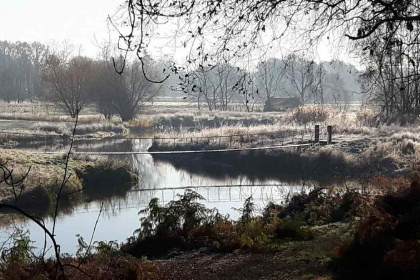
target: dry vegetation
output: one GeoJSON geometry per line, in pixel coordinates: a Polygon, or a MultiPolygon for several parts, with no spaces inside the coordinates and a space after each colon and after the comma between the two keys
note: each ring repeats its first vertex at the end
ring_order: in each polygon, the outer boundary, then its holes
{"type": "MultiPolygon", "coordinates": [[[[62,182],[63,178],[66,155],[51,155],[12,150],[2,150],[0,152],[1,156],[0,161],[13,171],[13,178],[15,182],[29,171],[28,176],[24,179],[23,184],[17,185],[14,189],[4,183],[0,184],[0,201],[15,204],[24,210],[41,217],[51,214],[51,206],[54,205],[55,198],[62,182]]],[[[126,162],[118,161],[109,161],[105,156],[72,156],[69,162],[68,174],[72,174],[66,182],[65,187],[62,194],[61,207],[60,211],[69,212],[82,200],[87,199],[91,200],[107,198],[111,195],[117,195],[123,192],[123,195],[138,180],[136,175],[132,174],[129,167],[126,162]],[[117,187],[117,191],[113,190],[117,187]]],[[[4,221],[8,221],[7,215],[2,217],[4,221]]],[[[3,176],[2,171],[0,171],[0,176],[3,176]]]]}
{"type": "MultiPolygon", "coordinates": [[[[243,279],[275,276],[279,279],[310,278],[331,279],[335,277],[348,279],[352,277],[376,279],[386,273],[406,280],[419,273],[418,218],[413,216],[418,210],[418,183],[413,183],[410,189],[407,174],[417,169],[420,156],[420,128],[413,125],[404,128],[396,124],[381,125],[372,110],[341,112],[326,107],[310,106],[283,113],[194,112],[179,112],[185,108],[179,107],[176,114],[164,110],[151,112],[124,124],[132,130],[155,127],[155,138],[179,138],[183,140],[157,140],[154,149],[206,149],[220,147],[258,146],[279,143],[276,139],[288,135],[284,141],[290,141],[293,132],[294,140],[310,139],[313,125],[334,125],[335,139],[347,140],[331,146],[294,152],[259,153],[218,156],[207,161],[224,163],[222,167],[206,170],[208,177],[214,172],[220,175],[248,174],[251,178],[256,175],[269,178],[275,173],[283,181],[296,181],[296,172],[303,172],[306,180],[318,180],[323,187],[353,178],[359,178],[363,188],[356,189],[328,187],[290,197],[285,205],[268,205],[261,217],[255,214],[251,198],[245,203],[240,220],[234,221],[200,205],[198,194],[190,192],[165,206],[153,199],[145,211],[138,233],[121,247],[117,244],[104,242],[95,244],[87,258],[71,257],[62,260],[71,279],[91,279],[90,274],[96,279],[211,279],[216,275],[221,278],[234,274],[243,279]],[[357,274],[358,268],[366,265],[372,270],[370,274],[357,274]],[[212,273],[194,268],[203,265],[214,268],[212,273]],[[219,135],[235,136],[212,140],[207,140],[219,135]],[[145,261],[143,257],[163,259],[169,260],[145,261]],[[327,181],[336,175],[337,181],[327,181]]],[[[117,184],[122,181],[132,182],[138,179],[127,171],[125,163],[113,163],[102,157],[73,157],[69,166],[73,176],[67,186],[69,193],[90,186],[83,193],[85,199],[107,199],[110,194],[123,195],[132,186],[117,184]]],[[[19,177],[31,166],[30,176],[25,180],[21,202],[31,204],[35,196],[42,204],[49,205],[63,171],[63,156],[32,154],[22,151],[0,150],[0,161],[9,163],[19,177]]],[[[0,277],[33,278],[47,279],[52,276],[53,262],[40,262],[29,254],[24,253],[10,256],[0,269],[0,277]]],[[[123,125],[99,122],[79,125],[79,132],[86,135],[100,132],[125,133],[123,125]]],[[[33,123],[33,129],[42,133],[67,134],[70,130],[66,123],[33,123]]],[[[195,162],[178,157],[174,165],[178,168],[185,168],[193,174],[201,172],[195,162]]],[[[1,198],[7,201],[13,193],[2,187],[1,198]]],[[[41,215],[48,215],[49,207],[43,207],[41,215]]],[[[14,247],[23,245],[21,236],[14,247]]],[[[69,207],[64,199],[63,208],[69,207]]],[[[35,212],[40,209],[28,209],[35,212]]]]}

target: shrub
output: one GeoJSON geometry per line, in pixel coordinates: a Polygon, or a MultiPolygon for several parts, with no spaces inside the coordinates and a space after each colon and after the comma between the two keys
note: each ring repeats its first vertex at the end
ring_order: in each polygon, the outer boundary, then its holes
{"type": "Polygon", "coordinates": [[[326,121],[328,117],[328,111],[322,106],[307,106],[305,107],[300,107],[294,110],[291,115],[290,117],[290,121],[292,121],[299,125],[306,125],[314,123],[322,123],[326,121]]]}
{"type": "Polygon", "coordinates": [[[386,195],[378,197],[370,214],[358,227],[353,241],[347,246],[343,248],[338,259],[335,262],[335,267],[338,275],[344,279],[418,279],[420,273],[420,182],[416,181],[411,184],[410,188],[401,190],[394,194],[386,195]],[[363,272],[359,268],[364,267],[363,272]]]}
{"type": "Polygon", "coordinates": [[[275,233],[277,238],[282,239],[295,240],[299,241],[310,240],[314,238],[314,233],[308,228],[304,227],[304,223],[300,221],[297,219],[289,219],[285,218],[287,219],[282,219],[277,225],[275,229],[275,233]]]}
{"type": "Polygon", "coordinates": [[[2,247],[0,265],[1,269],[6,269],[9,265],[17,264],[21,265],[27,262],[33,261],[32,256],[32,251],[34,248],[31,244],[27,230],[26,232],[25,232],[18,228],[17,228],[9,238],[11,241],[11,247],[7,248],[2,247]]]}
{"type": "Polygon", "coordinates": [[[356,124],[359,126],[376,127],[379,125],[379,121],[380,119],[377,113],[371,110],[361,110],[357,112],[356,117],[356,124]]]}
{"type": "Polygon", "coordinates": [[[333,222],[346,221],[355,216],[360,216],[362,209],[362,202],[358,193],[351,191],[342,192],[333,188],[331,188],[325,191],[322,189],[315,189],[307,194],[303,193],[293,196],[285,207],[278,212],[278,217],[282,219],[289,217],[293,220],[297,218],[306,224],[311,225],[319,225],[333,222]]]}

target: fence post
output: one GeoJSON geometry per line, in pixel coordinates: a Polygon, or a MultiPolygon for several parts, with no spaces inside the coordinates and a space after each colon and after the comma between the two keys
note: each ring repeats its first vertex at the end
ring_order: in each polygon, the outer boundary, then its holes
{"type": "Polygon", "coordinates": [[[320,129],[319,125],[315,125],[315,130],[314,141],[315,143],[319,143],[319,127],[320,129]]]}
{"type": "Polygon", "coordinates": [[[332,142],[333,127],[331,126],[327,126],[327,144],[331,144],[332,142]]]}

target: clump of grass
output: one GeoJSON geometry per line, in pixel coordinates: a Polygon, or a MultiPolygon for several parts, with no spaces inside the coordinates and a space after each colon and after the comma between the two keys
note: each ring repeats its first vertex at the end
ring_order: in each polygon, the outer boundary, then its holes
{"type": "Polygon", "coordinates": [[[379,123],[379,120],[378,113],[373,110],[365,109],[357,112],[356,117],[356,123],[358,126],[377,127],[379,123]]]}
{"type": "Polygon", "coordinates": [[[303,106],[305,107],[300,107],[292,111],[288,118],[289,122],[294,122],[299,125],[305,125],[317,123],[323,123],[327,120],[329,113],[327,109],[323,106],[303,106]]]}
{"type": "Polygon", "coordinates": [[[165,112],[155,112],[153,118],[155,128],[159,129],[187,127],[198,127],[207,128],[238,125],[251,126],[279,123],[282,119],[282,115],[277,113],[234,112],[226,111],[208,111],[180,110],[178,111],[171,111],[171,113],[165,112]]]}
{"type": "Polygon", "coordinates": [[[109,122],[107,123],[102,123],[82,124],[77,126],[76,134],[81,135],[87,134],[91,134],[97,132],[111,132],[119,134],[124,134],[127,132],[123,125],[121,124],[117,124],[109,122]]]}
{"type": "Polygon", "coordinates": [[[150,150],[171,150],[206,149],[229,148],[239,148],[245,145],[249,146],[253,146],[275,144],[288,142],[293,139],[294,141],[307,140],[311,138],[311,132],[301,128],[297,128],[290,125],[272,124],[270,125],[244,126],[245,125],[222,126],[218,128],[203,128],[200,130],[191,131],[185,128],[175,129],[174,128],[168,129],[154,135],[155,139],[153,145],[150,150]]]}
{"type": "Polygon", "coordinates": [[[62,123],[42,122],[38,122],[40,123],[35,123],[32,125],[32,129],[38,131],[46,132],[51,133],[62,135],[67,135],[68,137],[71,133],[71,129],[69,125],[65,123],[60,122],[62,123]]]}
{"type": "Polygon", "coordinates": [[[393,134],[388,138],[378,141],[367,149],[360,155],[362,160],[368,160],[374,164],[379,164],[388,161],[388,167],[392,164],[404,169],[411,170],[413,169],[413,164],[415,165],[420,154],[420,137],[420,133],[407,131],[405,132],[398,132],[393,134]]]}
{"type": "Polygon", "coordinates": [[[103,161],[98,164],[92,165],[94,166],[89,165],[76,171],[77,176],[81,179],[83,187],[83,195],[85,199],[91,200],[106,199],[115,196],[125,196],[128,190],[132,188],[138,181],[138,176],[130,171],[130,167],[125,162],[113,161],[103,161]]]}
{"type": "Polygon", "coordinates": [[[154,122],[153,118],[135,118],[137,119],[133,119],[128,122],[128,126],[131,128],[151,128],[154,126],[154,122]]]}
{"type": "MultiPolygon", "coordinates": [[[[57,195],[61,188],[61,181],[54,181],[42,180],[38,181],[37,186],[27,188],[25,184],[32,184],[34,179],[33,177],[32,179],[25,182],[22,188],[17,190],[17,197],[10,195],[5,199],[2,202],[15,205],[21,209],[31,214],[41,217],[43,217],[54,214],[57,195]]],[[[66,182],[66,183],[62,189],[60,196],[60,205],[59,212],[68,212],[71,208],[71,203],[75,204],[80,198],[78,191],[82,189],[82,183],[76,175],[72,175],[66,182]]],[[[14,212],[13,210],[5,209],[4,211],[14,212]]]]}
{"type": "MultiPolygon", "coordinates": [[[[100,132],[111,132],[119,134],[123,134],[127,132],[122,124],[116,124],[108,122],[109,123],[82,123],[77,126],[76,135],[83,135],[92,134],[100,132]]],[[[40,122],[32,125],[32,129],[39,131],[69,136],[73,133],[73,125],[69,123],[61,122],[40,122]]]]}

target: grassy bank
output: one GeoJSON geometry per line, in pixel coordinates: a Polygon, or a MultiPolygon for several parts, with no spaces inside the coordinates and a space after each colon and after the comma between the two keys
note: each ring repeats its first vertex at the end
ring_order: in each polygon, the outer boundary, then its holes
{"type": "MultiPolygon", "coordinates": [[[[104,134],[122,134],[127,133],[127,131],[122,124],[116,124],[108,122],[109,123],[104,123],[78,124],[76,131],[76,136],[92,136],[104,134]]],[[[37,132],[56,134],[66,136],[71,136],[73,132],[74,125],[67,123],[54,123],[41,122],[32,124],[32,129],[37,132]]]]}
{"type": "Polygon", "coordinates": [[[268,125],[254,126],[247,127],[242,125],[234,126],[223,126],[219,128],[212,128],[202,129],[198,131],[190,131],[183,129],[176,130],[172,129],[153,134],[155,138],[152,145],[149,150],[151,151],[172,150],[204,150],[232,148],[233,149],[247,147],[259,147],[257,146],[280,144],[301,141],[307,141],[311,139],[312,131],[302,127],[298,128],[291,126],[268,125]]]}
{"type": "Polygon", "coordinates": [[[395,134],[400,134],[406,131],[416,134],[420,132],[419,128],[415,126],[407,127],[402,127],[398,125],[379,125],[375,112],[368,110],[359,111],[339,112],[330,108],[318,106],[306,106],[289,112],[275,113],[240,113],[226,112],[212,116],[206,115],[205,119],[210,119],[216,123],[202,124],[199,120],[201,116],[178,115],[170,116],[172,120],[161,126],[160,132],[155,133],[156,140],[152,150],[178,150],[224,148],[230,147],[237,148],[243,145],[250,146],[258,146],[283,143],[288,141],[313,140],[314,124],[320,125],[320,140],[326,140],[326,126],[333,125],[333,139],[340,140],[351,140],[364,138],[391,137],[395,134]],[[226,121],[219,120],[226,115],[226,121]],[[189,123],[183,123],[186,119],[189,123]]]}
{"type": "MultiPolygon", "coordinates": [[[[1,201],[6,203],[13,204],[30,213],[40,217],[47,216],[53,214],[54,207],[57,195],[62,185],[64,173],[65,155],[56,155],[34,154],[22,151],[0,150],[1,154],[0,162],[6,163],[8,169],[13,170],[14,181],[16,181],[29,171],[22,184],[15,186],[15,190],[4,183],[0,184],[1,196],[1,201]]],[[[100,200],[106,200],[113,196],[122,196],[138,181],[137,176],[131,172],[127,162],[109,161],[106,157],[92,156],[85,156],[83,157],[72,157],[69,162],[68,172],[69,178],[65,184],[61,194],[59,213],[62,214],[71,212],[73,208],[83,201],[100,200]]]]}

